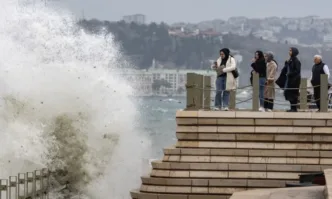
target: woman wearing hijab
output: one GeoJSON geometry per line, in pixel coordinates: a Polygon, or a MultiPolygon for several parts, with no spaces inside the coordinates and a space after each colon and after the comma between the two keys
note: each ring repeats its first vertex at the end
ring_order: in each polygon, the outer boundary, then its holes
{"type": "Polygon", "coordinates": [[[229,100],[229,91],[236,89],[237,85],[237,81],[232,72],[236,70],[236,60],[230,55],[230,51],[228,48],[224,48],[220,50],[220,56],[216,62],[212,69],[216,71],[217,72],[216,89],[215,104],[215,108],[218,110],[222,109],[226,111],[228,110],[229,100]]]}
{"type": "Polygon", "coordinates": [[[266,111],[270,112],[273,110],[275,94],[275,87],[274,89],[275,83],[275,78],[277,70],[277,63],[274,59],[274,56],[272,52],[267,52],[266,54],[265,52],[266,68],[266,79],[264,97],[265,98],[264,103],[264,107],[266,111]]]}
{"type": "Polygon", "coordinates": [[[266,79],[266,64],[263,52],[261,51],[256,51],[255,53],[255,57],[253,58],[251,66],[254,71],[255,72],[259,74],[259,91],[260,111],[264,111],[264,91],[266,79]]]}
{"type": "Polygon", "coordinates": [[[288,112],[297,112],[297,106],[299,94],[299,90],[301,79],[301,63],[297,56],[299,53],[298,49],[294,47],[290,48],[289,53],[290,58],[289,59],[285,61],[285,65],[281,72],[281,73],[276,83],[280,88],[284,88],[284,95],[286,100],[290,102],[290,110],[286,111],[288,112]]]}

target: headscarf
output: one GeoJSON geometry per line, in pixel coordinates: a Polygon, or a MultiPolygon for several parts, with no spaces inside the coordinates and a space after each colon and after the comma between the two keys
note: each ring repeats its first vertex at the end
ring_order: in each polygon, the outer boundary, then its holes
{"type": "Polygon", "coordinates": [[[267,51],[269,52],[266,52],[267,62],[273,61],[274,60],[274,56],[272,52],[271,51],[267,51]]]}
{"type": "Polygon", "coordinates": [[[221,65],[226,65],[228,59],[230,55],[230,50],[228,48],[224,48],[219,51],[222,52],[223,52],[225,56],[222,60],[221,65]]]}
{"type": "Polygon", "coordinates": [[[291,55],[292,58],[297,56],[299,54],[299,50],[297,48],[293,47],[289,48],[292,50],[292,57],[291,55]]]}
{"type": "Polygon", "coordinates": [[[267,60],[265,61],[269,62],[274,61],[276,64],[278,69],[278,64],[276,60],[275,61],[273,52],[269,51],[265,53],[267,58],[267,60]]]}

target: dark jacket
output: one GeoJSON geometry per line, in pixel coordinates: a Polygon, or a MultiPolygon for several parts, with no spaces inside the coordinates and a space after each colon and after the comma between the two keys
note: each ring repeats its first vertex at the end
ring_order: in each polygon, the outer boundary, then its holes
{"type": "Polygon", "coordinates": [[[285,62],[285,64],[278,79],[276,83],[279,87],[284,89],[284,95],[286,100],[289,101],[294,101],[298,99],[299,95],[299,89],[301,81],[301,63],[299,59],[297,58],[298,52],[297,48],[292,48],[293,53],[291,58],[285,62]]]}
{"type": "Polygon", "coordinates": [[[321,62],[318,64],[314,64],[312,68],[312,75],[311,84],[314,86],[320,85],[321,74],[325,74],[324,69],[325,63],[321,62]]]}
{"type": "Polygon", "coordinates": [[[263,53],[264,52],[258,51],[255,52],[257,53],[259,57],[255,62],[251,64],[251,66],[255,72],[257,72],[259,75],[259,77],[266,77],[266,64],[263,53]]]}

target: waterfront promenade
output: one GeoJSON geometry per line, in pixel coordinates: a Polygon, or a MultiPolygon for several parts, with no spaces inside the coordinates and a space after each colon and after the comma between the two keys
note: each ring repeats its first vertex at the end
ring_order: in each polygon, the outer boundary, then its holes
{"type": "Polygon", "coordinates": [[[162,160],[152,161],[152,170],[148,176],[142,176],[142,183],[139,189],[131,191],[131,198],[139,199],[229,199],[233,193],[255,189],[286,188],[286,184],[297,183],[300,174],[321,172],[332,167],[332,156],[330,152],[332,148],[332,112],[328,111],[327,77],[322,77],[322,83],[321,89],[327,91],[321,95],[321,112],[308,109],[307,80],[302,78],[301,93],[299,101],[299,112],[287,112],[280,110],[269,112],[258,112],[259,105],[258,78],[254,76],[252,102],[252,108],[244,110],[237,109],[236,91],[231,92],[230,111],[211,111],[210,97],[212,88],[208,81],[209,77],[204,77],[194,74],[188,74],[187,81],[187,104],[185,110],[179,110],[176,115],[177,130],[176,131],[177,141],[174,145],[164,149],[164,156],[162,160]]]}

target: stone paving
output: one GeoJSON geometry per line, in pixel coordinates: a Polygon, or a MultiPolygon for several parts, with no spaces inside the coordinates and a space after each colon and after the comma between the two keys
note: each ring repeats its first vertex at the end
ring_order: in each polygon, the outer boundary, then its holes
{"type": "MultiPolygon", "coordinates": [[[[279,191],[271,191],[271,188],[280,188],[285,187],[286,183],[298,182],[299,174],[307,173],[320,172],[332,167],[332,119],[332,113],[324,113],[302,112],[297,113],[269,112],[230,111],[226,112],[216,111],[178,111],[176,115],[177,126],[176,135],[178,140],[175,145],[164,149],[164,156],[162,160],[152,161],[152,170],[149,175],[142,177],[142,184],[140,188],[131,192],[131,198],[137,199],[228,199],[235,193],[232,198],[244,191],[257,189],[270,193],[269,199],[281,197],[279,191]]],[[[315,195],[314,199],[319,199],[320,188],[316,187],[315,195]]],[[[303,196],[312,189],[307,187],[308,191],[304,190],[296,198],[303,196]]],[[[295,189],[290,189],[287,194],[292,194],[296,193],[295,189]]]]}

